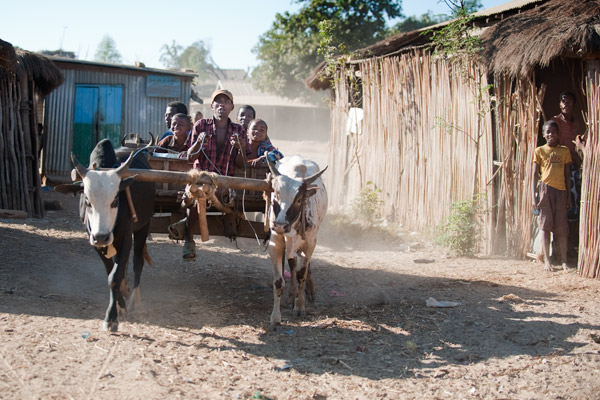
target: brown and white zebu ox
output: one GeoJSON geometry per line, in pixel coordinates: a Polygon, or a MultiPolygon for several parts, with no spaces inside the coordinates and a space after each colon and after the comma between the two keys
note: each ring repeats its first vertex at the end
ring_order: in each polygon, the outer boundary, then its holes
{"type": "Polygon", "coordinates": [[[103,330],[118,331],[118,306],[122,309],[132,308],[140,303],[140,281],[145,257],[150,262],[146,249],[146,241],[154,208],[155,194],[155,184],[147,182],[134,182],[133,177],[122,178],[128,168],[146,169],[151,168],[144,154],[134,154],[135,149],[118,148],[116,154],[109,140],[105,139],[97,144],[90,156],[90,168],[84,168],[72,154],[72,160],[83,182],[57,186],[56,190],[62,193],[82,193],[80,204],[80,214],[89,235],[89,242],[95,248],[106,268],[110,293],[110,298],[103,325],[103,330]],[[125,280],[129,256],[132,246],[134,251],[133,258],[134,281],[133,290],[126,305],[126,297],[130,294],[125,280]],[[125,188],[129,188],[136,219],[132,214],[132,209],[129,205],[125,188]],[[106,171],[95,170],[98,168],[114,168],[106,171]]]}
{"type": "Polygon", "coordinates": [[[293,301],[293,316],[305,316],[305,290],[309,296],[310,301],[314,300],[315,286],[310,267],[310,260],[317,242],[317,233],[326,213],[328,200],[325,187],[320,177],[326,168],[320,171],[318,165],[313,161],[297,156],[282,158],[275,166],[267,157],[271,176],[272,194],[267,200],[268,211],[267,215],[270,231],[269,253],[273,267],[273,283],[274,305],[270,321],[271,327],[275,328],[281,324],[280,304],[285,285],[283,274],[284,257],[288,260],[291,276],[289,294],[289,301],[293,301]],[[296,271],[296,255],[300,256],[300,269],[296,271]]]}

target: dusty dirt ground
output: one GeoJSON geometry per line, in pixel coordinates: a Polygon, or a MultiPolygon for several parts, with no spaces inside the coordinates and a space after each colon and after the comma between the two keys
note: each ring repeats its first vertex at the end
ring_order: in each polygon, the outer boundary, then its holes
{"type": "Polygon", "coordinates": [[[323,226],[313,264],[317,287],[316,303],[308,304],[306,320],[292,320],[290,309],[283,309],[284,326],[277,333],[267,329],[272,305],[270,261],[254,240],[238,240],[239,249],[225,238],[213,238],[199,248],[196,262],[181,261],[181,247],[163,235],[155,235],[148,247],[156,265],[145,268],[142,280],[143,307],[123,317],[117,333],[102,332],[101,323],[108,300],[105,269],[88,243],[78,218],[75,199],[48,192],[48,198],[62,199],[65,210],[49,212],[46,219],[0,220],[0,399],[149,399],[186,398],[209,399],[330,399],[419,398],[442,399],[591,399],[600,397],[600,345],[592,339],[600,332],[599,281],[580,279],[573,270],[544,273],[541,264],[526,261],[488,258],[446,258],[439,249],[410,235],[401,240],[369,236],[353,229],[323,226]],[[425,302],[428,298],[461,303],[455,308],[429,308],[425,302]],[[434,259],[430,264],[415,263],[421,259],[434,259]]]}

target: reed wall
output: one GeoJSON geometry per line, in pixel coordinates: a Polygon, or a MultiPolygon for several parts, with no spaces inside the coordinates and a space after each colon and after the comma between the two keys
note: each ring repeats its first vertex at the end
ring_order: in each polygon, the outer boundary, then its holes
{"type": "Polygon", "coordinates": [[[581,276],[589,278],[599,278],[600,272],[600,157],[600,60],[586,61],[586,70],[585,85],[587,97],[588,115],[588,123],[587,142],[583,160],[583,171],[581,195],[578,272],[581,276]]]}
{"type": "Polygon", "coordinates": [[[494,76],[494,91],[496,100],[494,106],[496,128],[494,137],[498,169],[495,180],[497,191],[495,200],[494,253],[505,253],[510,256],[525,257],[531,248],[532,230],[532,182],[533,178],[532,169],[533,153],[537,145],[537,139],[541,117],[541,106],[545,92],[545,84],[538,90],[534,84],[535,78],[534,74],[522,79],[513,79],[503,74],[494,76]]]}
{"type": "MultiPolygon", "coordinates": [[[[362,85],[362,107],[364,111],[361,135],[347,133],[348,108],[352,106],[350,88],[344,69],[338,70],[332,118],[332,129],[330,141],[330,167],[329,190],[333,210],[351,211],[352,202],[370,180],[381,192],[383,216],[406,229],[426,231],[438,226],[449,213],[451,203],[471,198],[474,194],[487,193],[484,208],[491,210],[493,198],[492,188],[493,158],[492,127],[489,96],[479,96],[489,83],[477,64],[461,60],[447,60],[434,57],[428,52],[421,49],[395,56],[358,61],[358,72],[362,85]]],[[[491,251],[492,213],[487,211],[483,217],[484,235],[480,251],[487,252],[491,251]]]]}

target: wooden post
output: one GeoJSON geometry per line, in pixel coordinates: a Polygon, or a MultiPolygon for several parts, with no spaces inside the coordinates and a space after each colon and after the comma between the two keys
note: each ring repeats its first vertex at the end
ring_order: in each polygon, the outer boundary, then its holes
{"type": "Polygon", "coordinates": [[[193,194],[196,199],[199,226],[202,243],[209,240],[209,234],[207,218],[206,209],[206,195],[203,190],[202,190],[195,185],[191,185],[189,190],[193,194]]]}

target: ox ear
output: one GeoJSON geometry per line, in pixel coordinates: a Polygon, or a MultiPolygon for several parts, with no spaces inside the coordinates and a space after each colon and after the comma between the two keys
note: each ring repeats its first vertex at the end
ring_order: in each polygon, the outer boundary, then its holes
{"type": "Polygon", "coordinates": [[[132,185],[134,181],[134,179],[136,175],[129,177],[121,180],[120,186],[119,187],[119,191],[121,191],[128,187],[132,185]]]}
{"type": "Polygon", "coordinates": [[[327,169],[328,167],[326,166],[325,168],[313,175],[309,177],[304,179],[304,182],[308,185],[312,184],[315,180],[319,178],[327,169]]]}
{"type": "Polygon", "coordinates": [[[306,191],[306,196],[307,198],[312,196],[316,194],[319,189],[319,187],[317,186],[310,186],[312,187],[308,187],[306,191]]]}
{"type": "Polygon", "coordinates": [[[71,194],[75,195],[79,193],[83,192],[83,182],[74,182],[76,183],[58,185],[54,189],[55,191],[60,193],[63,194],[71,194]]]}

